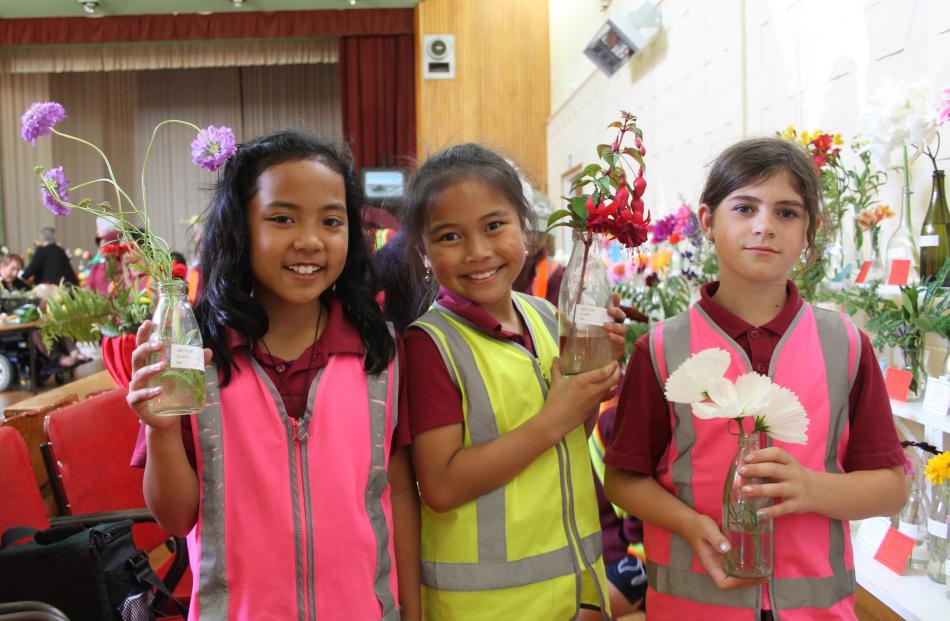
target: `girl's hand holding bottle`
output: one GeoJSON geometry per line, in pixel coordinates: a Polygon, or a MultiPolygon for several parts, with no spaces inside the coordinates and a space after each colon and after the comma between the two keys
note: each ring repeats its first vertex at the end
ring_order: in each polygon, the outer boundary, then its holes
{"type": "Polygon", "coordinates": [[[689,523],[681,534],[687,541],[693,550],[700,564],[719,589],[726,590],[764,583],[767,579],[757,580],[740,579],[727,575],[723,569],[723,556],[729,549],[730,545],[714,520],[706,515],[690,510],[692,516],[689,523]]]}
{"type": "Polygon", "coordinates": [[[562,375],[556,359],[552,366],[552,380],[545,403],[540,414],[546,416],[553,424],[558,437],[562,437],[585,422],[592,413],[618,383],[620,376],[619,363],[612,362],[600,368],[568,377],[562,375]]]}
{"type": "MultiPolygon", "coordinates": [[[[162,361],[149,365],[148,360],[152,354],[163,349],[162,341],[149,341],[149,336],[154,328],[151,320],[146,320],[139,328],[136,334],[136,347],[131,356],[133,373],[128,387],[127,402],[145,424],[155,430],[162,431],[173,429],[177,430],[180,424],[178,416],[163,416],[152,414],[148,407],[148,401],[158,396],[161,392],[162,387],[149,387],[149,380],[165,369],[165,362],[162,361]]],[[[205,366],[210,363],[212,354],[210,349],[204,348],[205,366]]]]}
{"type": "Polygon", "coordinates": [[[614,351],[615,359],[620,360],[626,352],[626,328],[623,323],[626,317],[625,313],[619,308],[620,302],[620,295],[615,292],[612,296],[613,305],[607,309],[607,313],[615,322],[605,323],[603,327],[607,332],[611,341],[614,351]]]}

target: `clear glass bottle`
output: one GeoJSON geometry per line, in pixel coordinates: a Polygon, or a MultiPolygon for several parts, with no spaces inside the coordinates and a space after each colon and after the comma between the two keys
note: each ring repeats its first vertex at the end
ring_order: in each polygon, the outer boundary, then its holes
{"type": "Polygon", "coordinates": [[[772,519],[761,518],[757,515],[758,511],[772,504],[772,499],[767,497],[750,497],[743,490],[744,486],[761,484],[765,480],[752,477],[744,477],[737,472],[744,465],[749,454],[763,447],[762,433],[742,434],[738,438],[739,446],[726,478],[723,493],[722,516],[722,531],[729,541],[731,548],[723,557],[723,567],[726,574],[739,578],[756,579],[771,576],[773,569],[774,532],[772,519]]]}
{"type": "Polygon", "coordinates": [[[150,386],[162,386],[162,392],[156,397],[148,401],[149,409],[153,414],[166,415],[183,415],[195,413],[205,406],[205,393],[204,354],[201,336],[193,311],[188,301],[186,281],[175,280],[158,283],[158,301],[152,318],[153,330],[149,340],[162,342],[163,348],[151,355],[150,364],[162,360],[166,362],[165,369],[151,380],[150,386]]]}
{"type": "MultiPolygon", "coordinates": [[[[950,254],[950,218],[944,186],[945,176],[944,171],[936,169],[933,173],[933,189],[930,204],[921,228],[920,237],[920,275],[922,280],[933,278],[939,271],[950,254]]],[[[950,286],[950,274],[943,282],[942,287],[950,286]]]]}
{"type": "Polygon", "coordinates": [[[608,334],[603,325],[611,320],[606,310],[611,304],[612,293],[605,263],[602,256],[603,235],[574,231],[571,256],[565,269],[559,295],[558,311],[559,319],[560,371],[565,375],[571,375],[599,368],[614,360],[613,348],[608,334]]]}
{"type": "Polygon", "coordinates": [[[948,529],[947,520],[950,501],[950,484],[946,483],[932,485],[927,522],[928,538],[928,549],[929,557],[927,565],[927,575],[936,582],[942,584],[946,583],[946,554],[948,529]]]}
{"type": "Polygon", "coordinates": [[[916,240],[910,230],[911,222],[911,197],[912,193],[909,187],[905,187],[902,192],[902,204],[896,229],[887,242],[885,257],[885,280],[889,279],[895,260],[910,260],[910,267],[906,283],[912,283],[918,281],[919,277],[918,267],[919,253],[916,240]]]}
{"type": "Polygon", "coordinates": [[[900,532],[915,540],[910,560],[910,566],[915,569],[925,569],[929,557],[927,543],[927,504],[925,500],[926,496],[921,478],[915,475],[912,479],[911,491],[907,502],[900,513],[898,528],[900,532]]]}

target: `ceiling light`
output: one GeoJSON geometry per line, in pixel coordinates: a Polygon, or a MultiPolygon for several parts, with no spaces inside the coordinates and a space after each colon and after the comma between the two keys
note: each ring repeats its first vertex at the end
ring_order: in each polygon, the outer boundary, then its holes
{"type": "Polygon", "coordinates": [[[349,4],[352,6],[356,5],[356,1],[358,0],[349,0],[349,4]]]}
{"type": "Polygon", "coordinates": [[[243,6],[244,2],[244,0],[231,0],[231,4],[236,8],[239,8],[243,6]]]}
{"type": "Polygon", "coordinates": [[[94,15],[100,3],[99,0],[79,0],[79,1],[83,8],[84,12],[88,15],[94,15]]]}

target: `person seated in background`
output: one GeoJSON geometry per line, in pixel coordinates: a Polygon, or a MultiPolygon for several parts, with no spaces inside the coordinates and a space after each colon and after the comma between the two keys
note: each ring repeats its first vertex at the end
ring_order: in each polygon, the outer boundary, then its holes
{"type": "Polygon", "coordinates": [[[23,267],[24,263],[22,258],[18,255],[14,254],[9,254],[0,259],[0,288],[4,291],[24,291],[30,289],[30,285],[18,276],[23,267]]]}
{"type": "Polygon", "coordinates": [[[51,227],[43,227],[40,232],[36,250],[29,265],[23,272],[22,279],[34,285],[39,284],[68,284],[77,285],[79,281],[77,276],[64,249],[56,243],[55,229],[51,227]]]}
{"type": "MultiPolygon", "coordinates": [[[[43,340],[41,331],[37,329],[30,332],[30,337],[39,357],[39,364],[43,370],[42,375],[51,375],[61,370],[66,370],[91,360],[80,352],[71,338],[61,337],[54,342],[52,347],[47,348],[43,340]]],[[[41,284],[33,287],[33,293],[39,300],[39,307],[42,314],[45,309],[47,299],[56,296],[61,289],[55,285],[41,284]]]]}

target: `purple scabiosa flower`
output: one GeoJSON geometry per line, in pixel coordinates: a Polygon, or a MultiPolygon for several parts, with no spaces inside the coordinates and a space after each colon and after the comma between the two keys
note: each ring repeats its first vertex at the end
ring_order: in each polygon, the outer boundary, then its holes
{"type": "Polygon", "coordinates": [[[675,231],[684,237],[692,237],[699,232],[698,221],[696,216],[687,204],[682,204],[676,213],[676,226],[675,231]]]}
{"type": "Polygon", "coordinates": [[[43,202],[46,208],[56,215],[61,216],[65,216],[69,214],[71,210],[65,203],[69,201],[69,192],[68,190],[69,182],[64,173],[62,166],[49,170],[43,174],[44,183],[40,189],[43,202]],[[55,196],[48,188],[47,184],[55,189],[55,196]]]}
{"type": "Polygon", "coordinates": [[[43,103],[34,103],[21,117],[22,126],[21,133],[23,140],[35,146],[36,139],[50,134],[52,127],[65,118],[65,110],[61,104],[52,101],[43,103]]]}
{"type": "Polygon", "coordinates": [[[656,244],[660,243],[668,239],[673,232],[676,224],[675,214],[670,214],[654,222],[652,229],[653,243],[656,244]]]}
{"type": "Polygon", "coordinates": [[[236,144],[232,129],[225,127],[217,127],[210,125],[206,129],[201,130],[195,140],[191,143],[192,153],[192,159],[194,163],[212,172],[217,171],[235,153],[236,144]]]}

